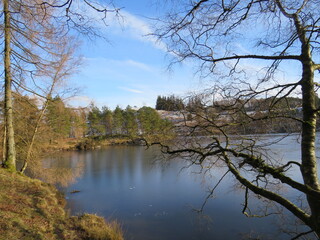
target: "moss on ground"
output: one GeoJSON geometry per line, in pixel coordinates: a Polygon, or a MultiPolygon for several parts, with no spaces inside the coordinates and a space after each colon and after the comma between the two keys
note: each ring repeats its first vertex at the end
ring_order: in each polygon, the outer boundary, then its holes
{"type": "Polygon", "coordinates": [[[123,240],[121,228],[116,222],[106,223],[104,219],[95,215],[86,214],[81,216],[69,216],[64,209],[65,201],[63,197],[54,187],[39,180],[36,180],[16,173],[12,173],[0,168],[0,240],[56,240],[74,240],[89,239],[93,240],[97,239],[102,240],[123,240]]]}

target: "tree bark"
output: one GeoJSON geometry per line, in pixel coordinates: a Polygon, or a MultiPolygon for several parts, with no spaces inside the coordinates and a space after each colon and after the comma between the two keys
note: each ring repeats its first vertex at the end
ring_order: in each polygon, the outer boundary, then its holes
{"type": "MultiPolygon", "coordinates": [[[[305,184],[315,190],[320,191],[317,166],[317,161],[315,148],[316,130],[316,121],[317,117],[316,112],[315,91],[314,86],[314,65],[310,48],[310,43],[302,26],[297,16],[294,17],[295,24],[301,44],[302,82],[301,80],[302,94],[303,116],[302,131],[301,154],[301,172],[305,184]]],[[[311,212],[311,222],[316,233],[320,238],[320,199],[314,197],[307,194],[307,200],[309,204],[311,212]]]]}
{"type": "MultiPolygon", "coordinates": [[[[302,132],[301,155],[301,171],[305,185],[309,186],[315,190],[320,191],[318,176],[317,165],[317,161],[315,151],[316,125],[316,116],[315,95],[313,79],[314,79],[314,72],[311,59],[302,61],[303,67],[302,85],[303,101],[303,117],[302,132]]],[[[311,221],[314,225],[314,229],[320,238],[320,199],[315,198],[307,194],[307,199],[310,207],[311,213],[311,221]]]]}
{"type": "Polygon", "coordinates": [[[4,167],[11,171],[16,171],[16,156],[14,136],[13,121],[12,97],[11,86],[11,82],[12,78],[11,73],[11,48],[10,44],[11,40],[11,26],[10,21],[9,0],[3,0],[4,24],[5,28],[4,35],[5,40],[4,53],[4,62],[5,84],[5,91],[4,108],[4,112],[6,135],[6,142],[5,158],[3,164],[4,167]]]}
{"type": "MultiPolygon", "coordinates": [[[[43,118],[45,112],[48,106],[48,104],[49,100],[47,99],[43,107],[37,120],[36,125],[33,132],[30,144],[28,148],[26,159],[25,159],[22,167],[20,171],[22,173],[24,173],[27,167],[31,157],[32,149],[33,151],[33,146],[35,142],[36,136],[41,122],[43,118]]],[[[50,93],[51,95],[52,89],[53,87],[52,86],[50,93]]]]}

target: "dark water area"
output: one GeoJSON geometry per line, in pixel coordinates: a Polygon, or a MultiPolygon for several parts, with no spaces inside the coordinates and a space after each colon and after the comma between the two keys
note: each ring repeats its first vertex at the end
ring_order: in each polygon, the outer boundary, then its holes
{"type": "MultiPolygon", "coordinates": [[[[278,230],[283,223],[274,215],[262,218],[249,218],[241,213],[244,199],[244,190],[239,188],[235,187],[235,181],[231,175],[227,175],[215,191],[213,198],[209,199],[201,214],[194,210],[201,208],[210,188],[214,187],[226,170],[222,167],[208,170],[205,174],[199,174],[200,168],[196,166],[185,167],[186,163],[180,159],[175,159],[165,162],[160,160],[158,148],[145,149],[141,146],[113,146],[106,149],[83,152],[66,152],[62,157],[50,159],[50,166],[67,168],[78,173],[78,177],[68,187],[59,187],[66,195],[69,208],[72,214],[89,213],[94,213],[104,217],[108,220],[116,220],[121,223],[126,240],[174,240],[197,239],[201,240],[218,239],[290,239],[290,237],[278,230]],[[75,194],[71,191],[80,191],[75,194]]],[[[279,153],[284,158],[290,160],[299,160],[300,151],[296,136],[285,139],[273,149],[275,153],[279,153]]],[[[259,201],[254,199],[249,200],[252,210],[260,206],[259,201]]],[[[297,171],[290,174],[297,179],[301,178],[297,171]]]]}

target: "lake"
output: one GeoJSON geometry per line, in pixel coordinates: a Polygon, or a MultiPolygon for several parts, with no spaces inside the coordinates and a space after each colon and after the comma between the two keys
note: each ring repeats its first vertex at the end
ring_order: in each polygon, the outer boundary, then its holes
{"type": "MultiPolygon", "coordinates": [[[[212,169],[205,174],[199,174],[200,167],[194,166],[184,168],[187,164],[180,159],[174,159],[170,161],[161,161],[158,148],[147,149],[142,146],[111,146],[105,149],[82,152],[67,152],[58,157],[52,158],[47,163],[47,167],[69,169],[76,175],[72,183],[64,187],[60,186],[59,189],[65,193],[68,207],[72,214],[89,213],[95,213],[109,220],[116,220],[121,223],[126,240],[149,240],[222,239],[289,239],[288,235],[278,231],[282,223],[273,215],[262,218],[248,218],[241,213],[243,207],[244,191],[235,187],[235,181],[231,175],[227,175],[216,190],[214,196],[208,200],[202,213],[197,212],[205,200],[209,189],[213,187],[227,169],[221,168],[212,169]]],[[[283,140],[272,149],[275,153],[279,153],[281,157],[290,160],[299,160],[300,150],[296,135],[283,140]]],[[[259,201],[251,200],[251,205],[253,209],[260,206],[259,201]]],[[[298,172],[293,172],[294,178],[300,178],[298,172]]],[[[267,140],[278,136],[266,136],[267,140]]]]}

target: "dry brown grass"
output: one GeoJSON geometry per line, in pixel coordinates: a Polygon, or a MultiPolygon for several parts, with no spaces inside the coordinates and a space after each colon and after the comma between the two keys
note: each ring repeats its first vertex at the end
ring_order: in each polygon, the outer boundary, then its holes
{"type": "Polygon", "coordinates": [[[120,225],[116,222],[106,223],[104,219],[101,217],[95,215],[87,214],[83,214],[85,215],[74,217],[72,217],[73,221],[74,221],[73,225],[77,228],[77,231],[81,233],[81,239],[86,239],[113,240],[121,240],[123,239],[122,235],[122,231],[120,225]]]}
{"type": "Polygon", "coordinates": [[[123,239],[121,230],[118,223],[106,223],[103,218],[93,215],[86,214],[82,216],[70,217],[65,213],[64,206],[65,202],[63,196],[52,186],[37,180],[36,180],[0,169],[0,240],[14,240],[18,239],[23,240],[71,240],[92,239],[119,240],[123,239]]]}

